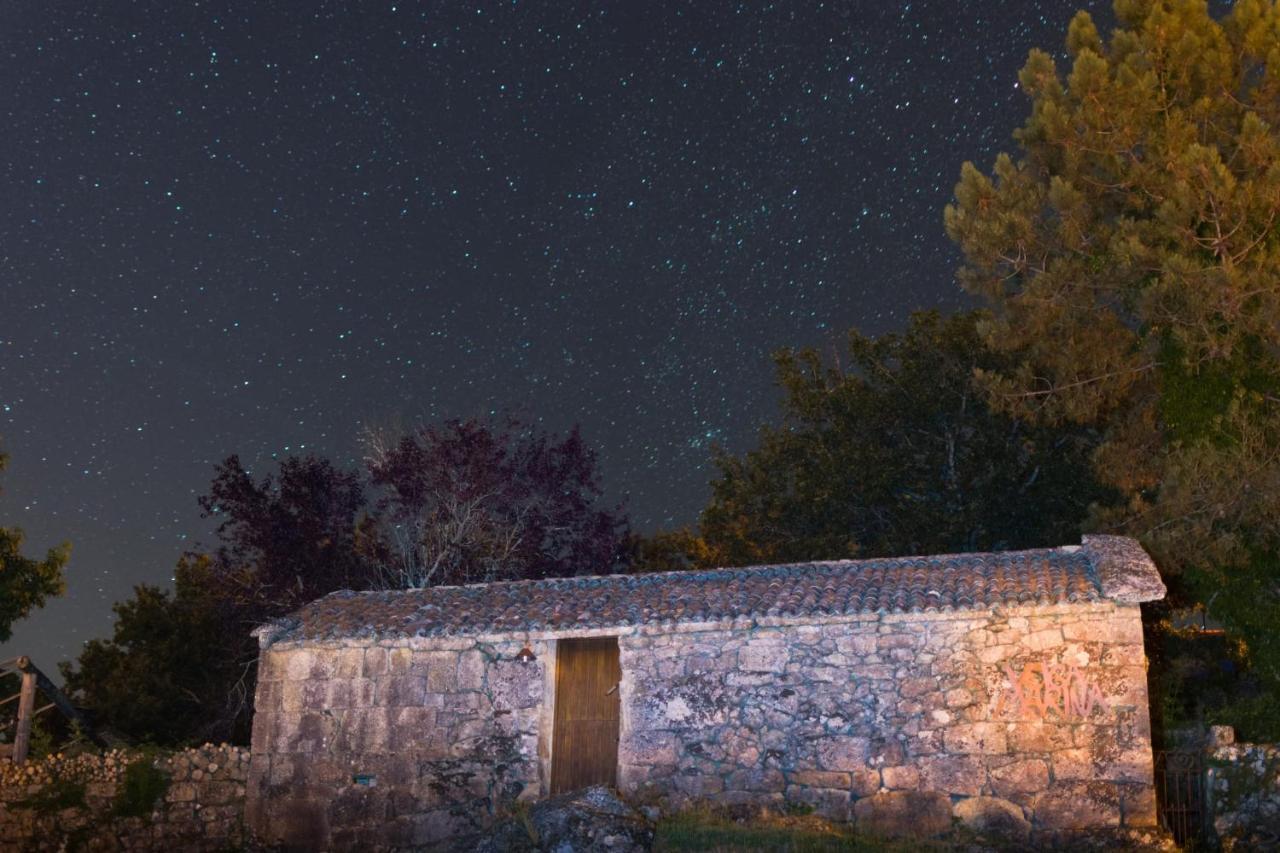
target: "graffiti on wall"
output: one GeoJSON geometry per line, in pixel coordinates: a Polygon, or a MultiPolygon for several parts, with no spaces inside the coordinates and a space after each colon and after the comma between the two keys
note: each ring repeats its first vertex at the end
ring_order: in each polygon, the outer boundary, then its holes
{"type": "Polygon", "coordinates": [[[996,715],[1007,713],[1015,718],[1047,719],[1052,715],[1064,720],[1085,720],[1096,710],[1105,712],[1110,706],[1097,683],[1087,672],[1079,667],[1054,661],[1027,662],[1019,672],[1010,664],[1003,664],[1003,670],[1009,684],[997,694],[996,715]]]}

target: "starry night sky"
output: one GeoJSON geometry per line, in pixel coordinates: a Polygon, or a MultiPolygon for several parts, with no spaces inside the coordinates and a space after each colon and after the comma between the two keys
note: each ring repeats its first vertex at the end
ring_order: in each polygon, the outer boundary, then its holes
{"type": "Polygon", "coordinates": [[[1015,77],[1031,46],[1060,49],[1071,14],[1083,4],[1105,23],[1097,3],[1008,0],[743,4],[654,2],[340,3],[12,0],[0,7],[0,440],[12,458],[0,498],[0,524],[23,526],[31,554],[65,538],[74,544],[67,595],[20,625],[3,652],[27,652],[47,669],[111,627],[110,606],[139,582],[168,583],[178,554],[212,540],[195,504],[217,461],[234,451],[261,473],[279,456],[313,450],[354,465],[358,427],[368,420],[462,417],[515,409],[557,431],[577,422],[600,455],[608,495],[627,501],[638,530],[693,522],[707,495],[709,445],[745,450],[777,408],[768,353],[786,345],[833,346],[851,326],[873,334],[900,327],[913,308],[963,306],[953,275],[958,255],[943,233],[940,215],[966,158],[987,167],[1028,111],[1015,77]]]}

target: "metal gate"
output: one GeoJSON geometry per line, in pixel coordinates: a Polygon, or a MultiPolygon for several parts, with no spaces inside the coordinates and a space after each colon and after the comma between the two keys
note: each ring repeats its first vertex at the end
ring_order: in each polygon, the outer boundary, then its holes
{"type": "Polygon", "coordinates": [[[1185,845],[1202,837],[1205,820],[1205,781],[1201,750],[1161,750],[1155,752],[1155,777],[1157,801],[1161,824],[1170,831],[1179,845],[1185,845]]]}

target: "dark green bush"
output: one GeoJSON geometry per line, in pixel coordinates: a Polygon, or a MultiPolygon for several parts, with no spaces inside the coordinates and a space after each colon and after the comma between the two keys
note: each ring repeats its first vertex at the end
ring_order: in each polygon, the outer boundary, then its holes
{"type": "Polygon", "coordinates": [[[119,817],[138,817],[150,814],[168,789],[170,781],[168,774],[154,766],[152,757],[145,754],[125,767],[113,807],[113,813],[119,817]]]}

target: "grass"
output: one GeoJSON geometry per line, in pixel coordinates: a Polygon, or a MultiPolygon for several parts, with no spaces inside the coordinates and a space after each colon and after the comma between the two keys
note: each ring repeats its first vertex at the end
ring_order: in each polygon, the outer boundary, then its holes
{"type": "Polygon", "coordinates": [[[682,853],[687,850],[705,853],[753,853],[759,850],[780,853],[905,853],[911,851],[951,849],[950,845],[925,841],[895,842],[859,835],[847,827],[812,816],[763,814],[744,821],[735,820],[728,815],[707,810],[683,812],[663,819],[657,825],[653,853],[682,853]]]}

